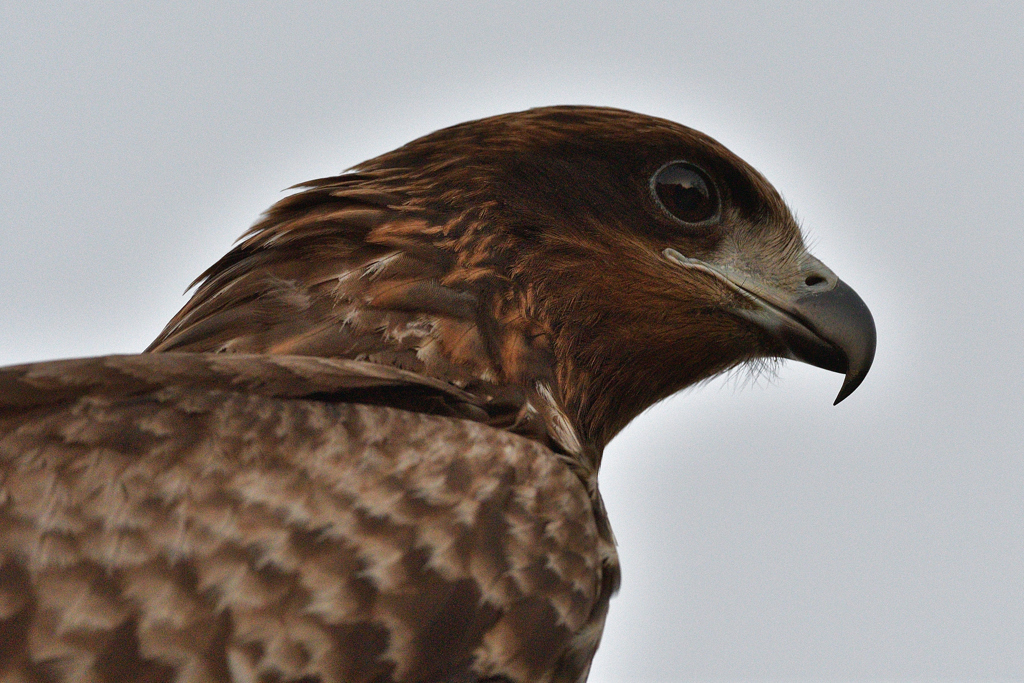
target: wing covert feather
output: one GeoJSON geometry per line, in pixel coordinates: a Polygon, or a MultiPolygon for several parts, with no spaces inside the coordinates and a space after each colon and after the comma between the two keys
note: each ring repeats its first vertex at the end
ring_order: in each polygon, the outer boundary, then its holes
{"type": "Polygon", "coordinates": [[[95,391],[74,398],[55,381],[43,391],[56,402],[22,399],[13,413],[24,419],[0,421],[0,671],[15,680],[163,681],[276,680],[368,681],[573,680],[589,662],[593,648],[584,636],[603,615],[607,600],[602,564],[612,550],[599,532],[593,504],[584,486],[556,454],[535,442],[478,423],[370,405],[334,403],[155,381],[139,392],[95,391]]]}

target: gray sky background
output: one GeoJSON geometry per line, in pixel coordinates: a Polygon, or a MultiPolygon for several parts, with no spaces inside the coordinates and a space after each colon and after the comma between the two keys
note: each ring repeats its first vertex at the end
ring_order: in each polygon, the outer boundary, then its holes
{"type": "Polygon", "coordinates": [[[48,3],[5,0],[0,10],[0,364],[141,350],[185,301],[182,292],[288,185],[331,174],[442,126],[496,113],[555,103],[607,104],[669,118],[710,133],[765,174],[794,207],[818,256],[859,292],[875,314],[880,343],[872,374],[847,402],[832,408],[840,376],[790,363],[772,380],[723,379],[668,400],[638,419],[609,447],[601,480],[624,564],[624,585],[613,606],[591,681],[862,680],[1024,680],[1024,294],[1024,4],[568,2],[551,8],[545,3],[281,3],[48,3]]]}

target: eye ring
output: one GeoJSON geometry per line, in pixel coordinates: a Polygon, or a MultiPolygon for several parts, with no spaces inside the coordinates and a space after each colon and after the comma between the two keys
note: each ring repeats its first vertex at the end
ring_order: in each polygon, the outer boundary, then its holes
{"type": "Polygon", "coordinates": [[[689,227],[702,226],[718,221],[721,214],[721,199],[717,187],[708,173],[698,166],[690,162],[678,160],[665,164],[651,176],[650,189],[653,198],[660,208],[675,221],[689,227]]]}

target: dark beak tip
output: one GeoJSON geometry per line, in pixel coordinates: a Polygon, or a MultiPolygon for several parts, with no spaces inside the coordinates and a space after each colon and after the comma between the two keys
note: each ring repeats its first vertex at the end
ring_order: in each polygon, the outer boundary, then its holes
{"type": "Polygon", "coordinates": [[[795,358],[824,369],[845,374],[845,380],[834,402],[835,406],[855,391],[864,380],[873,362],[876,344],[876,331],[873,318],[867,306],[855,291],[840,280],[832,290],[818,294],[807,295],[795,301],[793,309],[807,330],[788,330],[783,336],[795,358]]]}
{"type": "Polygon", "coordinates": [[[868,354],[861,357],[860,362],[850,369],[847,373],[842,386],[833,404],[837,405],[853,393],[861,384],[866,377],[873,361],[874,351],[874,329],[872,325],[871,345],[868,354]]]}
{"type": "Polygon", "coordinates": [[[840,283],[847,291],[845,297],[848,301],[848,330],[843,336],[848,365],[846,376],[840,391],[832,405],[837,405],[855,391],[862,383],[871,367],[875,353],[877,340],[876,328],[870,311],[857,294],[844,283],[840,283]]]}
{"type": "Polygon", "coordinates": [[[856,377],[848,375],[845,380],[833,404],[833,405],[837,405],[853,393],[859,386],[865,377],[866,373],[856,377]]]}

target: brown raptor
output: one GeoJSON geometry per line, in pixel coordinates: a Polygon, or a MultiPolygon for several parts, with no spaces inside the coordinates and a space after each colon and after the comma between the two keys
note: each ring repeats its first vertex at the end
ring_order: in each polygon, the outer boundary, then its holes
{"type": "Polygon", "coordinates": [[[837,403],[860,385],[873,359],[876,330],[860,297],[806,250],[798,226],[780,196],[760,174],[707,135],[665,120],[603,107],[549,107],[483,119],[438,131],[335,176],[309,182],[271,208],[233,249],[198,279],[195,293],[144,354],[34,363],[0,370],[0,681],[234,681],[363,683],[584,682],[619,578],[615,546],[596,482],[603,448],[631,419],[660,399],[738,365],[770,358],[794,358],[846,375],[837,403]]]}

